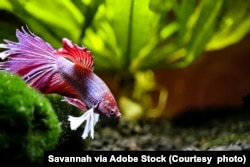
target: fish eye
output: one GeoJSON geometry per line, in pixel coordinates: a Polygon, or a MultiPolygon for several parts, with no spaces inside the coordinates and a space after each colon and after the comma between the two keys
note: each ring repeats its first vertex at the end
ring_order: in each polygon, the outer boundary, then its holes
{"type": "Polygon", "coordinates": [[[114,110],[110,110],[109,113],[109,115],[114,115],[115,113],[115,111],[114,110]]]}

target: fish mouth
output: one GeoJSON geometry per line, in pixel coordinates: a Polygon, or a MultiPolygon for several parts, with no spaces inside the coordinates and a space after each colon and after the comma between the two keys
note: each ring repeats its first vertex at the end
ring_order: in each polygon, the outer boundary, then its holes
{"type": "Polygon", "coordinates": [[[121,117],[121,113],[119,112],[115,115],[115,119],[116,117],[117,119],[121,117]]]}

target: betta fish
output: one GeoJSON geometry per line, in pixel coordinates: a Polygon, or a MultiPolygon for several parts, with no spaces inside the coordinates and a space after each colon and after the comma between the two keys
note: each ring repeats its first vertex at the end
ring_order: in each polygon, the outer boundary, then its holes
{"type": "Polygon", "coordinates": [[[119,118],[121,114],[117,106],[115,99],[110,90],[103,80],[94,73],[94,60],[91,53],[85,47],[81,47],[75,44],[67,38],[62,38],[62,48],[58,49],[54,49],[51,45],[33,33],[27,28],[27,30],[23,26],[21,30],[16,29],[16,36],[19,42],[15,42],[8,40],[4,40],[5,44],[0,44],[0,48],[4,48],[4,51],[0,52],[0,70],[4,70],[20,76],[28,84],[34,88],[45,94],[55,93],[64,96],[63,100],[85,112],[79,117],[68,116],[68,120],[70,123],[71,130],[75,130],[86,121],[85,127],[82,136],[83,139],[87,138],[89,134],[92,139],[94,138],[94,127],[98,120],[100,114],[108,117],[119,118]]]}

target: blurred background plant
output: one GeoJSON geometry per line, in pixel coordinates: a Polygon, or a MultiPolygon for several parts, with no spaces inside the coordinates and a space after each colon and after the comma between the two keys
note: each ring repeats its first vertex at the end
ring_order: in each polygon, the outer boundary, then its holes
{"type": "MultiPolygon", "coordinates": [[[[110,0],[67,0],[63,1],[59,0],[44,0],[43,2],[36,0],[2,0],[0,7],[1,11],[8,11],[17,17],[33,31],[57,48],[61,47],[61,38],[66,37],[78,44],[87,46],[89,50],[93,53],[95,60],[95,72],[102,73],[113,76],[112,82],[117,99],[124,116],[130,119],[138,119],[143,117],[150,118],[155,118],[160,116],[164,109],[168,98],[168,91],[156,82],[153,70],[157,68],[185,68],[195,61],[201,54],[204,51],[220,49],[237,42],[245,36],[250,30],[250,1],[246,0],[237,1],[231,0],[219,0],[215,1],[207,0],[128,0],[124,1],[110,0]]],[[[11,20],[5,19],[1,16],[1,29],[13,33],[12,29],[9,28],[11,20]]],[[[2,30],[1,38],[7,38],[5,33],[2,30]]]]}

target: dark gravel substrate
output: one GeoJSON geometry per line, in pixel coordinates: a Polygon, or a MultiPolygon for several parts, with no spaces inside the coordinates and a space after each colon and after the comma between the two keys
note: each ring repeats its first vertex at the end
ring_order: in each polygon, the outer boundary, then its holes
{"type": "Polygon", "coordinates": [[[227,108],[220,109],[207,109],[206,111],[194,110],[191,112],[186,112],[172,121],[156,120],[143,120],[134,122],[125,120],[124,119],[116,120],[102,118],[97,124],[95,128],[95,139],[88,139],[83,142],[80,137],[83,129],[77,130],[76,132],[72,131],[68,138],[64,136],[63,142],[59,145],[58,149],[87,150],[165,150],[241,150],[246,150],[250,151],[250,112],[237,109],[227,108]]]}

